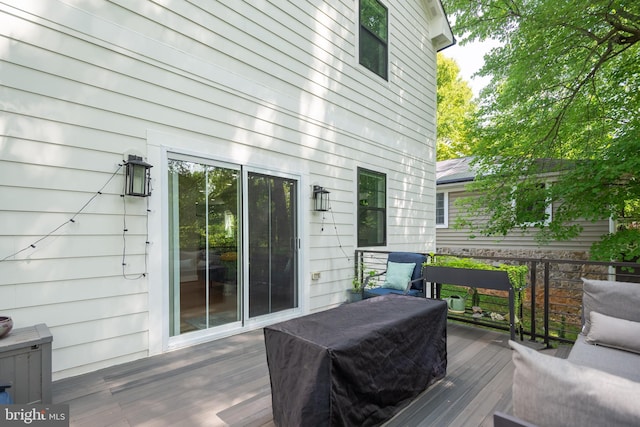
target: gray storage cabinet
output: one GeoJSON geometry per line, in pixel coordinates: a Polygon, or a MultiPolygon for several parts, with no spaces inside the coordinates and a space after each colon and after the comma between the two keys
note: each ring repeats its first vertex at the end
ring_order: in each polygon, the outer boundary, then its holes
{"type": "Polygon", "coordinates": [[[48,328],[44,323],[29,327],[14,329],[11,333],[0,340],[0,382],[11,384],[11,388],[7,389],[16,404],[46,404],[51,403],[52,366],[51,355],[52,336],[48,328]]]}

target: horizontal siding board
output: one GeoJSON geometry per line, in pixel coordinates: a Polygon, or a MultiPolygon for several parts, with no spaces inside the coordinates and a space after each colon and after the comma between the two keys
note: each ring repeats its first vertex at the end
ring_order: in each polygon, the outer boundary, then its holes
{"type": "MultiPolygon", "coordinates": [[[[18,161],[23,161],[24,152],[21,145],[16,145],[9,140],[18,140],[21,144],[31,141],[37,144],[48,144],[60,146],[60,152],[68,148],[76,148],[82,151],[86,150],[97,153],[112,153],[121,156],[126,151],[136,146],[144,147],[144,140],[137,138],[91,128],[79,126],[68,123],[52,121],[32,116],[28,116],[4,110],[0,118],[0,145],[7,158],[16,157],[18,161]],[[9,149],[10,143],[14,145],[9,149]]],[[[92,162],[93,170],[112,171],[109,164],[99,164],[92,162]]],[[[49,165],[49,158],[37,157],[32,163],[44,162],[49,165]]],[[[76,156],[64,156],[67,161],[76,156]]],[[[50,160],[55,162],[55,158],[50,160]]]]}
{"type": "MultiPolygon", "coordinates": [[[[63,212],[72,215],[82,209],[85,204],[92,200],[81,213],[88,214],[96,214],[123,215],[122,189],[113,188],[113,193],[104,192],[98,195],[99,187],[92,191],[76,191],[72,188],[60,189],[24,188],[10,187],[0,187],[3,201],[15,211],[33,211],[58,213],[63,212]]],[[[135,215],[144,213],[147,209],[143,199],[127,198],[127,213],[135,215]]],[[[72,180],[68,185],[74,185],[72,180]]],[[[105,183],[109,176],[105,176],[105,183]]]]}
{"type": "MultiPolygon", "coordinates": [[[[149,356],[149,352],[145,349],[136,353],[131,353],[105,360],[102,359],[92,363],[80,366],[74,366],[67,369],[59,369],[53,373],[53,380],[54,382],[58,380],[94,372],[101,369],[115,366],[141,359],[149,356]]],[[[107,412],[109,409],[104,407],[100,408],[107,412]]]]}
{"type": "Polygon", "coordinates": [[[56,350],[68,347],[77,346],[89,342],[98,341],[116,338],[121,335],[127,335],[139,333],[144,333],[148,328],[148,316],[144,313],[137,313],[133,314],[118,316],[53,327],[50,328],[51,332],[55,339],[53,345],[56,350]]]}
{"type": "MultiPolygon", "coordinates": [[[[76,217],[74,223],[68,223],[71,213],[52,213],[6,210],[0,211],[0,224],[4,224],[3,233],[0,237],[0,248],[4,249],[0,254],[4,254],[8,247],[3,242],[7,239],[15,239],[19,237],[24,239],[17,246],[21,247],[48,234],[63,224],[67,224],[64,228],[60,228],[54,235],[77,236],[100,236],[121,235],[123,230],[123,220],[122,211],[118,214],[114,214],[113,220],[107,220],[100,214],[92,214],[82,213],[76,217]]],[[[128,203],[126,222],[130,234],[137,235],[145,234],[147,220],[140,207],[134,206],[128,203]]],[[[2,191],[0,186],[0,195],[2,191]]]]}
{"type": "MultiPolygon", "coordinates": [[[[55,372],[86,365],[92,365],[95,360],[102,360],[106,362],[106,366],[114,365],[115,361],[110,359],[120,360],[120,362],[129,361],[148,356],[148,335],[145,331],[133,334],[123,335],[109,339],[86,343],[80,345],[58,349],[55,352],[55,357],[53,359],[53,371],[55,372]]],[[[89,371],[94,370],[94,366],[90,366],[84,371],[89,371]]]]}
{"type": "MultiPolygon", "coordinates": [[[[46,154],[41,157],[51,159],[51,165],[44,165],[45,160],[35,160],[34,163],[30,163],[27,155],[23,155],[20,163],[16,160],[8,161],[0,160],[0,166],[3,170],[4,177],[2,182],[3,186],[12,187],[20,187],[48,190],[63,189],[68,191],[91,192],[96,193],[100,190],[104,193],[122,194],[124,189],[124,169],[117,165],[117,157],[113,156],[106,157],[101,161],[96,159],[95,164],[105,164],[113,163],[114,167],[110,174],[89,169],[94,162],[85,163],[73,161],[68,166],[64,166],[64,155],[53,154],[48,156],[46,154]],[[84,179],[78,180],[78,175],[82,175],[84,179]]],[[[20,151],[38,153],[47,152],[48,144],[35,144],[32,148],[28,142],[20,151]]],[[[82,157],[82,153],[78,152],[78,157],[82,157]]],[[[15,141],[19,144],[25,141],[15,141]]]]}
{"type": "MultiPolygon", "coordinates": [[[[437,247],[442,248],[461,248],[459,247],[490,249],[513,250],[529,249],[533,250],[578,251],[588,252],[594,242],[599,241],[601,237],[609,232],[609,225],[608,220],[594,221],[576,221],[583,229],[579,236],[567,241],[551,241],[547,243],[540,243],[534,238],[539,231],[535,230],[525,233],[515,230],[504,236],[483,236],[476,232],[472,233],[467,229],[455,229],[455,221],[459,214],[460,207],[455,202],[464,197],[468,197],[470,193],[462,192],[449,192],[449,228],[437,228],[437,247]]],[[[481,218],[474,218],[477,223],[481,218]]]]}
{"type": "MultiPolygon", "coordinates": [[[[118,277],[122,275],[122,256],[96,257],[91,256],[92,252],[89,248],[87,256],[80,258],[54,258],[38,260],[29,259],[9,260],[0,263],[0,285],[67,280],[87,279],[97,277],[118,277]]],[[[132,274],[144,273],[145,267],[145,260],[143,255],[128,255],[125,272],[132,274]]]]}
{"type": "Polygon", "coordinates": [[[0,285],[0,310],[4,310],[16,308],[18,299],[16,293],[18,289],[16,285],[0,285]]]}
{"type": "MultiPolygon", "coordinates": [[[[212,110],[212,104],[204,103],[199,109],[197,100],[193,106],[185,101],[180,109],[180,101],[183,96],[177,95],[170,106],[151,102],[147,98],[136,98],[127,93],[128,87],[124,86],[120,89],[123,93],[118,93],[100,88],[91,88],[67,79],[23,68],[19,68],[7,65],[4,80],[5,85],[10,86],[15,90],[29,91],[42,95],[51,101],[45,104],[39,105],[38,112],[33,110],[33,114],[51,114],[52,108],[68,108],[72,107],[81,108],[91,107],[96,115],[102,117],[105,111],[110,111],[113,116],[111,125],[138,118],[143,119],[149,123],[174,125],[179,128],[181,123],[191,123],[195,130],[205,128],[210,120],[208,114],[215,118],[217,110],[212,110]],[[185,111],[189,107],[194,108],[199,114],[185,111]]],[[[139,128],[140,122],[136,122],[138,126],[136,132],[138,136],[144,136],[143,129],[139,128]]],[[[229,114],[218,106],[220,113],[229,114]]],[[[149,94],[156,92],[150,88],[149,94]]],[[[162,88],[158,88],[157,92],[163,92],[162,88]]],[[[168,95],[164,99],[172,98],[168,95]]],[[[131,91],[135,92],[132,86],[131,91]]]]}
{"type": "MultiPolygon", "coordinates": [[[[11,162],[32,165],[37,165],[75,170],[98,172],[115,172],[118,168],[118,164],[122,162],[122,154],[117,152],[109,152],[105,150],[97,150],[86,147],[75,147],[71,145],[63,145],[59,143],[49,143],[35,138],[15,137],[8,135],[0,139],[4,153],[2,162],[11,162]],[[114,166],[107,170],[101,170],[105,165],[114,166]]],[[[3,167],[9,167],[8,163],[3,167]]]]}
{"type": "Polygon", "coordinates": [[[10,88],[6,86],[0,86],[0,99],[18,99],[22,100],[22,105],[7,104],[6,108],[10,113],[21,114],[25,116],[33,116],[53,122],[65,122],[72,125],[86,127],[112,133],[116,127],[121,134],[142,138],[146,135],[144,131],[151,123],[144,124],[134,118],[107,111],[94,109],[90,107],[51,98],[44,98],[36,94],[10,88]]]}
{"type": "Polygon", "coordinates": [[[74,302],[81,302],[91,300],[99,300],[103,298],[113,298],[121,296],[142,294],[147,291],[147,283],[143,280],[128,280],[121,276],[119,277],[108,277],[100,278],[96,277],[83,279],[59,281],[40,282],[17,284],[8,284],[0,286],[0,309],[19,308],[32,308],[44,305],[55,305],[74,302]]]}
{"type": "MultiPolygon", "coordinates": [[[[27,258],[31,261],[49,259],[82,258],[89,254],[93,257],[105,257],[121,256],[125,249],[128,256],[137,255],[144,255],[146,247],[146,231],[143,227],[137,231],[127,225],[126,241],[123,240],[122,221],[120,219],[120,235],[81,235],[69,236],[61,234],[57,234],[37,243],[41,236],[34,237],[30,239],[23,237],[10,237],[15,243],[23,249],[35,243],[35,248],[31,248],[25,253],[18,255],[15,259],[23,259],[27,258]]],[[[0,240],[7,240],[10,238],[0,236],[0,240]]],[[[0,249],[4,246],[0,242],[0,249]]],[[[71,228],[76,224],[70,224],[71,228]]]]}
{"type": "Polygon", "coordinates": [[[51,328],[102,319],[145,313],[148,309],[148,298],[145,292],[138,294],[128,294],[105,298],[93,299],[55,304],[42,305],[35,307],[26,307],[12,310],[16,328],[27,326],[21,319],[28,319],[34,324],[45,323],[51,328]]]}

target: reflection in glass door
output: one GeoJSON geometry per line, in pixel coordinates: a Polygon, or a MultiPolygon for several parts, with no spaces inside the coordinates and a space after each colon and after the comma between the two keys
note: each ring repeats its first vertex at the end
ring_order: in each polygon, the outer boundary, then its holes
{"type": "Polygon", "coordinates": [[[241,308],[242,295],[239,278],[241,258],[238,254],[239,242],[238,222],[240,181],[240,171],[232,168],[197,162],[172,154],[168,162],[169,201],[170,275],[169,297],[170,305],[170,335],[174,336],[194,331],[216,327],[241,320],[241,308]]]}
{"type": "Polygon", "coordinates": [[[298,240],[296,223],[297,213],[297,184],[296,180],[253,173],[249,173],[247,194],[248,230],[248,272],[249,318],[298,307],[297,278],[297,270],[298,266],[297,251],[298,240]]]}

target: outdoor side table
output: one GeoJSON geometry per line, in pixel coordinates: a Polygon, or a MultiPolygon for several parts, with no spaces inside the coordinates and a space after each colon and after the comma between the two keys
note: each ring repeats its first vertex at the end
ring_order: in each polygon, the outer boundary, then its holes
{"type": "Polygon", "coordinates": [[[51,403],[52,364],[51,359],[51,350],[52,336],[48,328],[44,323],[29,327],[13,329],[9,335],[0,339],[0,381],[11,384],[11,388],[7,390],[12,396],[15,404],[44,404],[51,403]]]}
{"type": "Polygon", "coordinates": [[[264,328],[266,352],[271,382],[273,417],[277,426],[345,425],[377,425],[390,418],[406,404],[436,381],[444,377],[447,363],[446,342],[447,305],[444,301],[391,294],[373,298],[276,324],[264,328]]]}

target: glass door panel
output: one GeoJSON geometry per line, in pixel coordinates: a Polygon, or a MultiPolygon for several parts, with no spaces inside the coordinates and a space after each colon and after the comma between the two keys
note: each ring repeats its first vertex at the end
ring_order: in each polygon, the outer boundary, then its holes
{"type": "Polygon", "coordinates": [[[297,256],[297,184],[296,180],[253,173],[249,173],[247,194],[248,206],[248,240],[249,244],[248,265],[249,318],[298,307],[297,276],[298,261],[297,256]]]}
{"type": "Polygon", "coordinates": [[[174,336],[186,333],[215,327],[241,320],[241,306],[242,294],[238,286],[240,270],[239,263],[242,257],[238,257],[239,241],[238,223],[240,180],[240,170],[188,160],[176,155],[168,161],[169,200],[170,274],[170,335],[174,336]]]}

